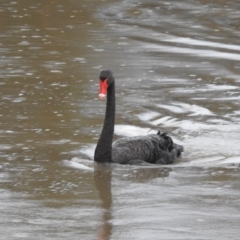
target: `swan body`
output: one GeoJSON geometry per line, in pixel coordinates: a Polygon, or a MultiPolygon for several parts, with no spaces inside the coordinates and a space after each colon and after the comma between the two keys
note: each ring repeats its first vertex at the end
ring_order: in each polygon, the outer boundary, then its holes
{"type": "Polygon", "coordinates": [[[94,157],[94,161],[101,163],[109,163],[111,162],[123,164],[137,164],[141,163],[162,164],[169,164],[173,163],[176,158],[180,156],[183,151],[183,147],[174,143],[171,138],[165,133],[160,133],[160,131],[156,134],[150,134],[145,136],[129,137],[125,137],[119,139],[113,143],[112,142],[114,132],[115,116],[115,87],[113,73],[109,70],[102,70],[99,77],[100,87],[100,92],[99,97],[104,98],[107,94],[107,104],[104,123],[102,131],[97,145],[95,151],[94,157]]]}

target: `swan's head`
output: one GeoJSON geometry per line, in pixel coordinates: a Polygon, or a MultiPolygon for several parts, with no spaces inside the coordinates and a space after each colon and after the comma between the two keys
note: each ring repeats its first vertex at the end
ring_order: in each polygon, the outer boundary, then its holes
{"type": "Polygon", "coordinates": [[[110,84],[114,81],[113,74],[111,70],[103,70],[100,72],[99,79],[100,87],[99,98],[105,98],[105,97],[107,93],[107,89],[110,84]]]}

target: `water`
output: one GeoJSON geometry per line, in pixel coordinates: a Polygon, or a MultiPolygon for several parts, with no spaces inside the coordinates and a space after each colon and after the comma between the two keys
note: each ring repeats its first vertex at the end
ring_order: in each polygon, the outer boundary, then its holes
{"type": "Polygon", "coordinates": [[[0,119],[0,163],[1,239],[195,239],[238,239],[239,232],[240,208],[239,200],[240,194],[239,179],[240,150],[239,146],[240,124],[239,95],[240,69],[239,23],[240,7],[238,1],[163,1],[89,1],[7,1],[3,0],[0,9],[1,26],[0,53],[0,82],[1,90],[0,119]],[[173,165],[145,167],[133,166],[98,166],[93,163],[93,152],[102,126],[105,103],[98,100],[98,73],[105,68],[113,70],[116,79],[117,103],[115,138],[156,132],[158,129],[169,133],[177,143],[184,145],[185,151],[181,160],[173,165]]]}

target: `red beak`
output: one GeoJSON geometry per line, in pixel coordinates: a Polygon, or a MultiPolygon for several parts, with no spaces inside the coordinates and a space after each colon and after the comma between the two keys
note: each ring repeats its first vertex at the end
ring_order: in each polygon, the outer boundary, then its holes
{"type": "Polygon", "coordinates": [[[108,83],[108,79],[106,79],[102,81],[102,80],[99,81],[100,85],[99,99],[100,98],[105,98],[105,97],[107,93],[108,83]]]}

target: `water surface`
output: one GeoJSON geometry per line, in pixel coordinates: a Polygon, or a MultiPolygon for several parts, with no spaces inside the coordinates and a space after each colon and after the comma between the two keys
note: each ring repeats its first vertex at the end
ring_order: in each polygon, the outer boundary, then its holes
{"type": "Polygon", "coordinates": [[[240,93],[239,89],[240,75],[240,30],[239,26],[240,6],[237,1],[208,1],[198,0],[156,2],[143,0],[107,1],[80,1],[9,1],[3,0],[0,9],[1,28],[0,37],[0,111],[0,181],[1,217],[0,232],[4,239],[172,239],[238,239],[239,234],[240,206],[239,170],[240,156],[239,140],[240,132],[240,93]],[[116,80],[117,110],[116,116],[115,139],[122,136],[133,136],[161,131],[169,133],[177,143],[184,145],[185,151],[180,161],[170,166],[98,166],[93,163],[93,152],[102,127],[106,102],[98,100],[98,75],[101,69],[110,68],[114,73],[116,80]]]}

